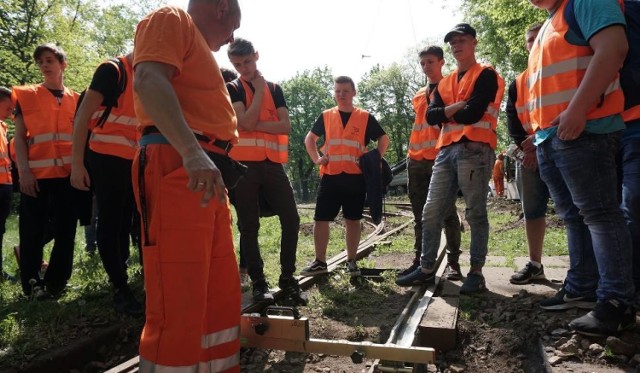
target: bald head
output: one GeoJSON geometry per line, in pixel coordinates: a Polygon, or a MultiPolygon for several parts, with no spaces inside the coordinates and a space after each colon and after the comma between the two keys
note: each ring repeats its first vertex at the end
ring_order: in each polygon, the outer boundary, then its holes
{"type": "Polygon", "coordinates": [[[212,51],[217,51],[224,45],[234,41],[233,34],[236,29],[240,27],[241,11],[239,5],[238,0],[190,0],[188,8],[188,12],[191,16],[200,32],[203,36],[212,51]]]}

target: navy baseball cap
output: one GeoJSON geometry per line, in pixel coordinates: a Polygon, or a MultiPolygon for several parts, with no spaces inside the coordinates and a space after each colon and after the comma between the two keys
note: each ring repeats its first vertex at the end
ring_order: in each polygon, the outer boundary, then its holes
{"type": "Polygon", "coordinates": [[[461,23],[456,25],[455,24],[454,28],[449,31],[446,35],[444,39],[445,43],[448,43],[451,38],[455,35],[458,34],[469,35],[475,38],[476,36],[476,30],[468,24],[466,23],[461,23]]]}

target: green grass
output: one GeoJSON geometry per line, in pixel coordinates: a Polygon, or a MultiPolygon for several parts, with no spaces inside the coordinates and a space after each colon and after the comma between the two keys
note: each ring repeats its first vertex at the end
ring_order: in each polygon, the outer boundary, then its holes
{"type": "MultiPolygon", "coordinates": [[[[520,216],[521,209],[518,201],[503,200],[497,203],[490,199],[488,206],[488,213],[490,229],[488,251],[488,256],[502,256],[506,258],[506,265],[515,269],[514,258],[519,257],[528,257],[528,248],[524,230],[524,221],[520,216]]],[[[565,230],[558,218],[548,213],[547,220],[547,226],[543,248],[543,256],[551,256],[568,255],[565,230]]],[[[464,253],[469,251],[470,237],[468,225],[464,228],[468,231],[462,234],[461,247],[464,253]]],[[[458,211],[464,211],[464,200],[457,200],[458,211]]],[[[552,211],[551,204],[548,211],[552,211]]]]}
{"type": "MultiPolygon", "coordinates": [[[[77,231],[73,273],[66,294],[56,301],[38,301],[24,298],[19,285],[7,282],[0,284],[0,372],[4,366],[19,367],[42,352],[72,343],[76,338],[93,334],[96,329],[109,325],[119,324],[128,329],[138,331],[143,321],[119,315],[113,309],[111,302],[112,292],[98,255],[90,257],[84,252],[84,231],[80,226],[77,231]]],[[[318,291],[312,292],[309,309],[352,326],[354,330],[353,338],[358,339],[367,333],[366,328],[370,326],[362,324],[362,312],[374,311],[386,300],[401,302],[395,283],[395,273],[384,273],[384,281],[378,282],[367,281],[353,283],[344,271],[337,271],[318,285],[318,291]]],[[[523,225],[518,214],[520,210],[516,203],[503,202],[499,207],[490,205],[489,214],[491,229],[488,255],[507,256],[507,265],[513,266],[513,258],[528,255],[523,225]]],[[[272,285],[276,285],[280,274],[279,254],[280,250],[280,225],[277,217],[261,219],[259,241],[267,278],[272,285]]],[[[301,224],[298,247],[297,264],[298,270],[315,258],[312,235],[313,209],[300,208],[301,224]]],[[[375,255],[410,253],[413,249],[413,227],[411,223],[404,229],[375,246],[375,255]]],[[[566,241],[563,228],[553,217],[545,239],[544,255],[566,255],[566,241]]],[[[4,237],[4,269],[11,274],[16,273],[17,267],[11,247],[18,244],[16,216],[11,216],[7,222],[7,231],[4,237]]],[[[338,220],[331,228],[331,235],[327,254],[329,258],[344,250],[344,225],[338,220]]],[[[130,280],[136,293],[141,297],[143,292],[142,275],[136,250],[132,248],[131,266],[129,270],[130,280]]],[[[469,319],[474,305],[462,299],[460,316],[469,319]]],[[[391,217],[386,220],[387,230],[406,222],[406,217],[391,217]]],[[[469,230],[462,234],[462,251],[469,253],[469,230]]],[[[359,262],[362,267],[374,267],[374,260],[366,258],[359,262]]],[[[237,251],[238,237],[234,212],[234,236],[237,251]]],[[[464,211],[464,203],[461,199],[458,203],[459,211],[464,211]]],[[[387,212],[399,211],[397,207],[387,206],[387,212]]],[[[324,322],[321,317],[313,321],[320,326],[324,322]]],[[[45,259],[51,249],[50,244],[46,249],[45,259]]]]}

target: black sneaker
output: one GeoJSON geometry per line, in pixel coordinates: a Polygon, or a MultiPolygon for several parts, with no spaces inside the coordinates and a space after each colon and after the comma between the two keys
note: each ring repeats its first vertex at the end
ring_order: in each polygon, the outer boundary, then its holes
{"type": "Polygon", "coordinates": [[[94,244],[87,244],[84,249],[87,254],[87,255],[92,256],[96,253],[97,249],[97,246],[94,244]]]}
{"type": "Polygon", "coordinates": [[[346,267],[348,274],[352,277],[356,277],[361,275],[360,269],[358,268],[357,263],[355,259],[351,259],[346,262],[346,267]]]}
{"type": "Polygon", "coordinates": [[[524,268],[512,275],[510,279],[510,283],[519,285],[523,284],[527,284],[534,280],[545,280],[544,268],[543,264],[539,269],[530,262],[528,262],[524,268]]]}
{"type": "Polygon", "coordinates": [[[281,304],[287,306],[306,306],[308,297],[306,293],[301,291],[299,284],[297,279],[290,277],[286,278],[280,277],[278,285],[282,292],[282,297],[281,304]]]}
{"type": "Polygon", "coordinates": [[[144,315],[145,310],[143,304],[138,301],[129,287],[126,287],[121,289],[116,289],[113,297],[114,307],[116,311],[125,314],[135,317],[139,317],[144,315]]]}
{"type": "Polygon", "coordinates": [[[461,272],[460,264],[457,262],[449,262],[446,267],[444,273],[444,275],[447,280],[454,281],[459,281],[463,279],[463,276],[461,272]]]}
{"type": "Polygon", "coordinates": [[[60,283],[46,282],[45,288],[47,293],[49,293],[51,297],[55,298],[59,298],[60,297],[66,292],[66,288],[67,284],[65,283],[60,283]]]}
{"type": "Polygon", "coordinates": [[[402,277],[407,275],[415,271],[416,268],[420,267],[420,263],[419,260],[414,260],[411,266],[402,271],[398,273],[397,277],[402,277]]]}
{"type": "Polygon", "coordinates": [[[30,296],[32,299],[40,301],[53,299],[53,296],[47,291],[43,288],[39,286],[34,286],[33,289],[32,294],[31,292],[30,296]]]}
{"type": "Polygon", "coordinates": [[[306,267],[301,270],[300,275],[303,276],[311,276],[327,272],[327,263],[320,261],[316,259],[310,264],[306,267]]]}
{"type": "Polygon", "coordinates": [[[273,295],[269,292],[269,286],[264,278],[259,280],[258,280],[253,283],[253,291],[252,293],[254,302],[264,302],[273,303],[274,299],[273,295]]]}
{"type": "Polygon", "coordinates": [[[435,283],[435,271],[430,273],[424,273],[419,265],[415,270],[407,275],[396,278],[396,285],[404,287],[410,287],[416,285],[431,284],[435,283]]]}
{"type": "Polygon", "coordinates": [[[631,307],[621,303],[617,300],[613,299],[606,302],[598,302],[592,310],[584,316],[574,319],[569,323],[569,327],[576,332],[584,335],[598,337],[617,335],[620,331],[633,329],[635,326],[635,310],[631,307]]]}
{"type": "Polygon", "coordinates": [[[549,310],[564,310],[572,308],[593,309],[596,304],[596,300],[595,296],[589,297],[584,297],[572,294],[566,291],[564,286],[552,297],[541,301],[539,305],[542,309],[549,310]]]}
{"type": "Polygon", "coordinates": [[[469,272],[466,279],[460,288],[460,294],[466,294],[466,295],[479,293],[483,292],[487,290],[486,285],[485,279],[482,273],[478,272],[469,272]]]}

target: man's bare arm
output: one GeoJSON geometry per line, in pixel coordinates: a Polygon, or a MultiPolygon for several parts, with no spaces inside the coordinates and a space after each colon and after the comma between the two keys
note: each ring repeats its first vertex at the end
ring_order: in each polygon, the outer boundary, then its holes
{"type": "Polygon", "coordinates": [[[221,202],[226,199],[224,183],[219,170],[206,154],[195,138],[184,117],[176,94],[171,84],[171,79],[175,72],[175,67],[167,64],[156,62],[142,62],[136,65],[134,80],[134,89],[139,96],[145,111],[154,121],[155,125],[182,157],[184,167],[189,177],[188,188],[193,191],[204,191],[202,205],[206,205],[215,194],[221,202]]]}

